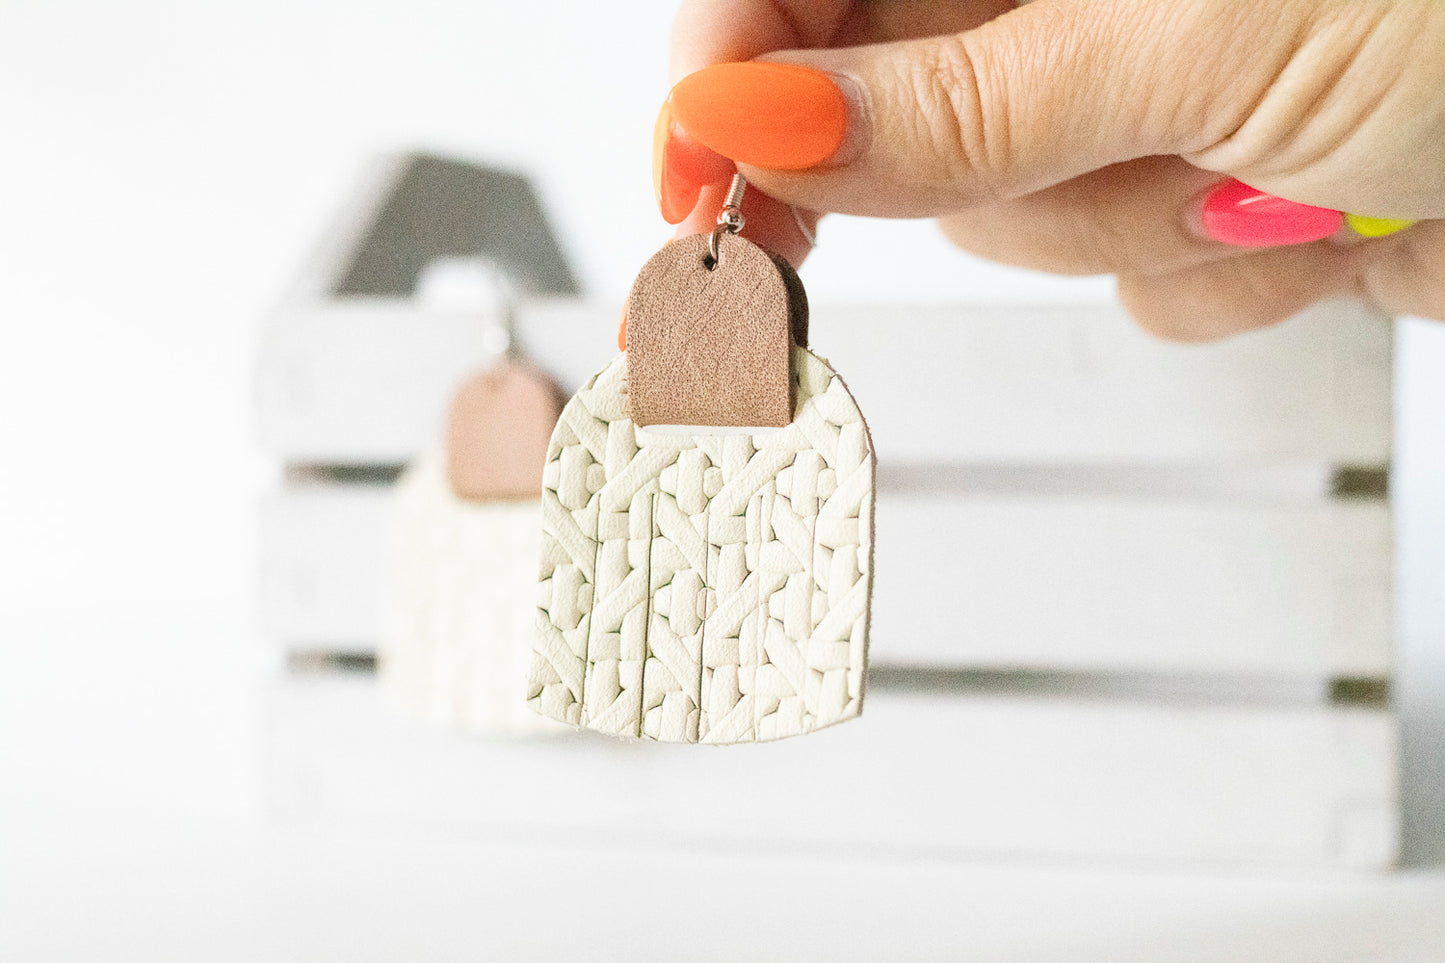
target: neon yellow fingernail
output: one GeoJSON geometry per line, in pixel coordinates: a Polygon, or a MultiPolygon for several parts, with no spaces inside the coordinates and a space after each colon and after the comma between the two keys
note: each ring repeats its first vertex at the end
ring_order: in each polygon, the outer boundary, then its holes
{"type": "Polygon", "coordinates": [[[1373,238],[1386,236],[1412,226],[1416,221],[1408,219],[1394,219],[1369,217],[1353,214],[1346,214],[1345,219],[1350,228],[1361,236],[1373,238]]]}

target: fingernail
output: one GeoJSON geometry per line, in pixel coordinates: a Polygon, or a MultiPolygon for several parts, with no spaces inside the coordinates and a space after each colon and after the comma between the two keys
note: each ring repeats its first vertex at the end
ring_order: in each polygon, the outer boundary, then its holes
{"type": "Polygon", "coordinates": [[[1412,226],[1417,221],[1408,219],[1396,219],[1368,217],[1354,214],[1345,214],[1345,220],[1349,227],[1358,234],[1365,237],[1374,238],[1387,236],[1412,226]]]}
{"type": "Polygon", "coordinates": [[[626,352],[627,348],[626,338],[627,328],[627,309],[625,304],[620,315],[617,336],[618,351],[626,352]]]}
{"type": "Polygon", "coordinates": [[[673,225],[685,221],[698,202],[701,190],[707,186],[727,184],[736,171],[734,163],[696,140],[676,122],[671,103],[665,102],[654,127],[653,170],[655,195],[663,218],[673,225]]]}
{"type": "Polygon", "coordinates": [[[735,162],[782,170],[805,169],[828,159],[840,148],[846,132],[848,108],[845,96],[828,74],[796,65],[755,62],[719,64],[686,76],[674,87],[670,97],[673,119],[699,142],[735,162]]]}
{"type": "Polygon", "coordinates": [[[654,131],[653,154],[653,175],[655,194],[661,214],[668,223],[676,224],[685,219],[695,205],[702,185],[687,177],[678,159],[672,132],[672,113],[670,104],[665,102],[658,115],[654,131]]]}
{"type": "Polygon", "coordinates": [[[1322,239],[1336,232],[1344,220],[1340,212],[1289,201],[1258,190],[1235,180],[1228,180],[1209,191],[1203,199],[1199,215],[1200,226],[1209,237],[1226,244],[1245,247],[1269,247],[1305,243],[1322,239]]]}

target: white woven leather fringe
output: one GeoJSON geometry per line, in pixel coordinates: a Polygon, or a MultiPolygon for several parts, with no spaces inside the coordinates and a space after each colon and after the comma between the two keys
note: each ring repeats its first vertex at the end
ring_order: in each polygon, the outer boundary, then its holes
{"type": "Polygon", "coordinates": [[[797,395],[793,424],[752,434],[677,434],[636,427],[627,415],[626,356],[617,358],[569,401],[554,432],[544,475],[542,561],[536,644],[527,692],[528,704],[550,718],[618,735],[676,742],[736,743],[770,740],[804,733],[857,716],[862,708],[871,588],[874,457],[866,425],[847,388],[827,364],[803,348],[793,348],[797,395]]]}
{"type": "Polygon", "coordinates": [[[475,735],[502,737],[558,732],[557,728],[526,709],[517,697],[517,686],[526,675],[534,618],[532,562],[540,548],[538,501],[478,503],[456,498],[447,480],[442,455],[428,455],[406,471],[395,487],[378,674],[384,701],[404,715],[475,735]]]}

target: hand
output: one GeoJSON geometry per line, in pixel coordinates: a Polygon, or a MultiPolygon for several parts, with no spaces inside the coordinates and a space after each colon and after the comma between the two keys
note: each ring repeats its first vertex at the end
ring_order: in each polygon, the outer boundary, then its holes
{"type": "Polygon", "coordinates": [[[1041,0],[1018,8],[1008,0],[898,0],[890,3],[781,0],[685,0],[673,30],[674,91],[659,120],[655,173],[664,214],[686,234],[710,229],[735,162],[751,183],[748,235],[800,264],[819,211],[890,217],[937,217],[948,237],[966,250],[1006,263],[1066,274],[1115,273],[1124,305],[1148,328],[1173,339],[1207,339],[1270,324],[1328,296],[1359,293],[1389,312],[1445,318],[1445,76],[1445,3],[1440,0],[1041,0]],[[1340,210],[1390,221],[1355,220],[1358,231],[1341,225],[1340,210]]]}

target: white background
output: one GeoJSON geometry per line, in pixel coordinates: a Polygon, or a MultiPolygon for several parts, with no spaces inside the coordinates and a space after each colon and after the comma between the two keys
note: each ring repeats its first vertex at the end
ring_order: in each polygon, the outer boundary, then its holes
{"type": "MultiPolygon", "coordinates": [[[[386,833],[289,835],[258,823],[260,681],[273,667],[251,624],[256,497],[275,473],[252,439],[250,377],[259,321],[375,151],[414,145],[503,163],[532,173],[591,297],[619,301],[637,267],[669,235],[650,199],[650,126],[666,88],[666,39],[672,4],[435,2],[55,3],[0,0],[0,786],[0,959],[274,959],[519,958],[538,952],[529,927],[550,925],[555,939],[582,938],[586,912],[558,922],[548,906],[586,903],[577,881],[608,873],[603,853],[562,853],[576,875],[502,917],[485,910],[514,897],[506,882],[529,857],[525,848],[386,833]]],[[[769,895],[807,881],[815,905],[875,921],[852,947],[859,956],[923,956],[899,941],[928,928],[956,939],[933,952],[1003,958],[1229,958],[1268,945],[1270,959],[1445,958],[1440,870],[1417,869],[1389,882],[1195,879],[1059,868],[880,863],[866,870],[781,861],[766,881],[725,856],[639,855],[634,878],[700,873],[769,895]]],[[[1445,631],[1445,330],[1415,321],[1402,327],[1399,494],[1408,851],[1415,862],[1443,863],[1445,631]]],[[[948,250],[930,224],[831,221],[804,276],[814,297],[978,301],[1106,298],[1107,280],[1062,281],[988,267],[948,250]]],[[[786,925],[760,912],[757,933],[794,960],[816,951],[822,916],[786,925]]],[[[676,903],[673,887],[644,883],[638,907],[676,903]]],[[[657,946],[658,956],[698,955],[685,945],[657,946]]],[[[610,351],[611,330],[597,332],[599,359],[610,351]]]]}

